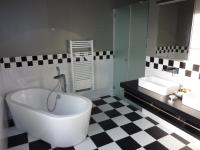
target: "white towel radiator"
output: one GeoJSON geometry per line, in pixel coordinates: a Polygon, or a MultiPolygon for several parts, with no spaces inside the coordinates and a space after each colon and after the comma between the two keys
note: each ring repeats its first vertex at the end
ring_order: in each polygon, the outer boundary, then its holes
{"type": "Polygon", "coordinates": [[[78,92],[88,90],[94,90],[94,61],[93,44],[93,40],[87,41],[74,41],[70,40],[70,48],[71,64],[72,82],[72,86],[73,92],[78,92]]]}

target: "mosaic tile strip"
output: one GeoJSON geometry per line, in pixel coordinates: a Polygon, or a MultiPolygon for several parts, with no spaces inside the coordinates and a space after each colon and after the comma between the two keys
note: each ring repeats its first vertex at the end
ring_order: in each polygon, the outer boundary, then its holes
{"type": "MultiPolygon", "coordinates": [[[[6,57],[0,58],[0,64],[1,68],[7,69],[10,68],[29,67],[34,66],[50,65],[53,64],[70,63],[71,61],[70,55],[68,54],[46,54],[44,55],[26,56],[8,57],[6,57]]],[[[97,51],[99,52],[94,52],[94,60],[98,60],[111,59],[113,56],[113,51],[97,51]]],[[[87,61],[87,59],[84,54],[82,56],[82,54],[78,56],[75,56],[75,61],[87,61]]]]}
{"type": "Polygon", "coordinates": [[[171,53],[188,53],[188,46],[159,46],[161,47],[157,47],[156,52],[156,54],[171,53]]]}
{"type": "Polygon", "coordinates": [[[182,76],[191,77],[193,78],[200,79],[200,64],[193,64],[189,63],[186,61],[181,61],[166,59],[154,57],[148,56],[146,56],[146,67],[153,69],[158,69],[156,70],[162,71],[166,69],[164,68],[171,67],[175,67],[179,69],[178,74],[182,76]]]}

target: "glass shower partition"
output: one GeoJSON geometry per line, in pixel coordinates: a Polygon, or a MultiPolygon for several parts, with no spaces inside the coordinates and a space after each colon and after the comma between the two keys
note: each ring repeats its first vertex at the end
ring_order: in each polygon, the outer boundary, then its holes
{"type": "Polygon", "coordinates": [[[130,18],[130,11],[129,6],[125,6],[114,10],[114,32],[113,30],[114,38],[114,42],[113,40],[114,46],[113,44],[114,50],[114,88],[113,86],[114,91],[114,95],[120,97],[120,98],[123,97],[123,91],[121,87],[120,86],[120,82],[126,81],[128,77],[128,58],[129,40],[129,36],[130,18]]]}
{"type": "Polygon", "coordinates": [[[124,81],[137,79],[140,77],[144,76],[145,64],[145,56],[147,36],[148,14],[148,2],[142,1],[144,2],[140,2],[129,5],[131,6],[126,6],[118,8],[114,10],[114,66],[114,95],[123,98],[123,90],[120,86],[120,83],[124,81]]]}

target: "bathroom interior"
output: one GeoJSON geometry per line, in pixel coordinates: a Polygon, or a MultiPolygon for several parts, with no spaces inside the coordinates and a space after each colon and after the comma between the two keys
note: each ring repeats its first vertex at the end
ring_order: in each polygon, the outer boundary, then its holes
{"type": "Polygon", "coordinates": [[[136,149],[141,150],[191,150],[189,149],[200,150],[200,96],[199,92],[200,82],[200,0],[62,0],[20,0],[16,1],[0,0],[0,6],[0,138],[0,150],[126,150],[136,149]]]}

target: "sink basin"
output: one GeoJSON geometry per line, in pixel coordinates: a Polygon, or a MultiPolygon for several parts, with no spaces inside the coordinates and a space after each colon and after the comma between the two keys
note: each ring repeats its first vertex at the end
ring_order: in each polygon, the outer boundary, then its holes
{"type": "Polygon", "coordinates": [[[139,80],[138,85],[144,88],[154,92],[158,94],[163,95],[163,96],[168,95],[173,93],[179,89],[179,84],[168,80],[164,79],[154,76],[149,76],[151,77],[145,77],[139,78],[139,80]]]}
{"type": "Polygon", "coordinates": [[[187,106],[197,110],[200,111],[200,94],[195,93],[191,92],[184,94],[182,99],[182,103],[187,106]]]}

